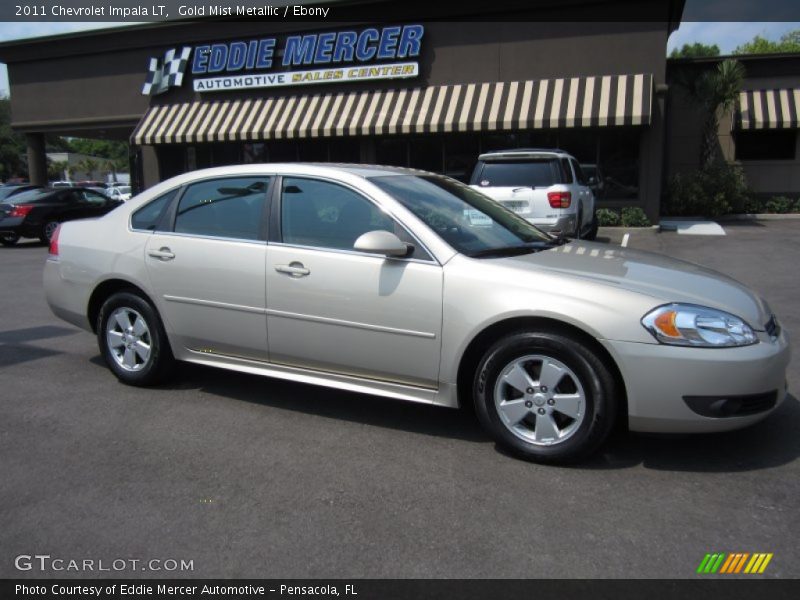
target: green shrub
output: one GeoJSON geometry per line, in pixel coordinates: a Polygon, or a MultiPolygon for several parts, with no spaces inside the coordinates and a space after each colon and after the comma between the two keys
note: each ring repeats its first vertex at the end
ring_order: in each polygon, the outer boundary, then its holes
{"type": "Polygon", "coordinates": [[[621,221],[619,214],[615,211],[610,209],[602,208],[596,211],[596,217],[597,217],[599,226],[619,226],[621,221]]]}
{"type": "Polygon", "coordinates": [[[689,174],[677,174],[669,182],[664,210],[665,214],[677,216],[704,216],[713,217],[732,212],[743,212],[750,197],[743,170],[739,166],[722,163],[707,167],[689,174]]]}
{"type": "Polygon", "coordinates": [[[798,198],[795,202],[793,207],[791,212],[800,213],[800,198],[798,198]]]}
{"type": "Polygon", "coordinates": [[[764,204],[764,212],[769,213],[791,213],[796,203],[792,199],[782,196],[777,196],[767,200],[764,204]]]}
{"type": "Polygon", "coordinates": [[[749,195],[744,204],[743,212],[749,214],[757,214],[763,212],[763,201],[753,194],[749,195]]]}
{"type": "Polygon", "coordinates": [[[648,227],[652,224],[642,209],[638,207],[627,207],[622,209],[621,214],[621,221],[623,226],[628,227],[648,227]]]}

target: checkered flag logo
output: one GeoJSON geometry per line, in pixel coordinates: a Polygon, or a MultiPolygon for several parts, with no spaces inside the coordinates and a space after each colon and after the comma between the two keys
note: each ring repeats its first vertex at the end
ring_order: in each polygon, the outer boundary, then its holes
{"type": "Polygon", "coordinates": [[[191,53],[191,47],[183,47],[177,56],[177,49],[170,49],[165,54],[163,60],[151,57],[146,80],[142,90],[142,95],[155,95],[160,94],[166,91],[171,87],[178,87],[182,85],[183,76],[191,53]]]}

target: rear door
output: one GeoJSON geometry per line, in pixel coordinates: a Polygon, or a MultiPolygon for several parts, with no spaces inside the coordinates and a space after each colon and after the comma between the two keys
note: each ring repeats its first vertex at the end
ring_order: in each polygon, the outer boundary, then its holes
{"type": "Polygon", "coordinates": [[[263,360],[267,360],[265,273],[266,249],[266,225],[265,206],[270,178],[266,176],[241,176],[209,179],[190,184],[172,204],[168,231],[154,231],[146,243],[145,261],[152,288],[156,291],[158,306],[179,344],[192,352],[207,353],[263,360]]]}

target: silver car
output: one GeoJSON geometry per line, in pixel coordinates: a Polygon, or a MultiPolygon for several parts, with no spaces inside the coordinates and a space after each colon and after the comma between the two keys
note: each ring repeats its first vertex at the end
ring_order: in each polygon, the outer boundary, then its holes
{"type": "Polygon", "coordinates": [[[499,444],[525,458],[542,462],[578,461],[598,448],[616,424],[648,432],[709,432],[739,428],[762,420],[785,399],[789,339],[763,299],[736,281],[702,267],[653,254],[551,236],[472,188],[443,176],[398,168],[346,165],[263,164],[226,167],[187,173],[159,184],[99,219],[63,223],[52,243],[43,278],[47,299],[55,315],[96,334],[101,354],[118,380],[131,385],[154,385],[170,374],[175,360],[452,408],[473,403],[482,425],[499,444]]]}
{"type": "Polygon", "coordinates": [[[552,234],[592,240],[597,236],[598,222],[595,212],[595,197],[589,181],[575,158],[560,149],[515,149],[488,152],[480,155],[470,181],[472,187],[492,198],[538,227],[552,234]]]}

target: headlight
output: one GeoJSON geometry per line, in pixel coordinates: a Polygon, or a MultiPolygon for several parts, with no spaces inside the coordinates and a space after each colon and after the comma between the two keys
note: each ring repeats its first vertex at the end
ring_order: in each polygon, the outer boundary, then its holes
{"type": "Polygon", "coordinates": [[[642,324],[659,342],[670,345],[701,347],[729,347],[750,345],[758,342],[758,338],[750,326],[740,318],[719,310],[688,304],[670,304],[656,308],[642,318],[642,324]]]}

